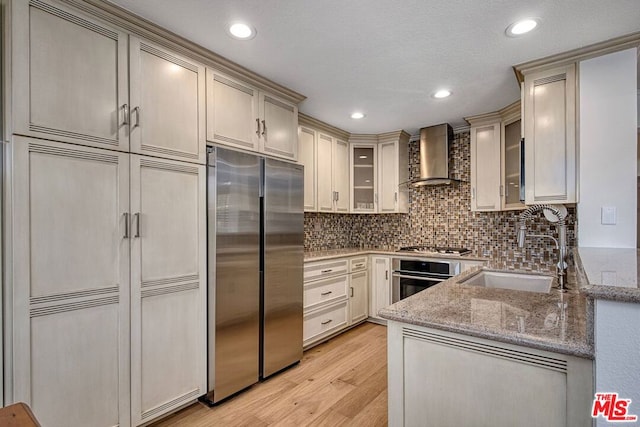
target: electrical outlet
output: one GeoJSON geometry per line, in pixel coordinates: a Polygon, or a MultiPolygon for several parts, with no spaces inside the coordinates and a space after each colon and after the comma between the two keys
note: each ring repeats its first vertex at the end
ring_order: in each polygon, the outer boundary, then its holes
{"type": "Polygon", "coordinates": [[[601,225],[616,225],[617,221],[617,211],[616,207],[606,206],[601,206],[601,225]]]}

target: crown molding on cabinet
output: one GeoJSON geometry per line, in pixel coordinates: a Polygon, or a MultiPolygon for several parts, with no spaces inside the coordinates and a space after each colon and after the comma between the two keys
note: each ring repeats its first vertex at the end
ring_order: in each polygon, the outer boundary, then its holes
{"type": "Polygon", "coordinates": [[[299,112],[298,115],[298,121],[299,125],[312,127],[313,128],[319,130],[337,137],[346,141],[350,138],[350,133],[314,118],[303,113],[299,112]]]}
{"type": "Polygon", "coordinates": [[[207,49],[126,10],[116,5],[100,0],[59,0],[62,2],[117,26],[129,32],[161,45],[183,55],[184,55],[231,76],[249,82],[258,88],[278,95],[286,100],[297,104],[304,100],[305,96],[283,86],[257,74],[207,49]]]}
{"type": "Polygon", "coordinates": [[[508,120],[519,115],[521,111],[521,101],[517,99],[517,101],[507,106],[500,110],[494,112],[488,113],[467,117],[464,119],[472,126],[481,126],[487,124],[491,124],[500,121],[508,120]]]}
{"type": "Polygon", "coordinates": [[[562,66],[626,49],[640,46],[640,32],[636,32],[569,51],[516,65],[512,67],[520,84],[524,83],[524,76],[529,73],[562,66]]]}
{"type": "Polygon", "coordinates": [[[388,132],[380,134],[351,134],[349,138],[349,143],[374,143],[395,142],[401,140],[405,140],[408,142],[411,137],[411,135],[403,130],[395,130],[397,131],[388,132]]]}

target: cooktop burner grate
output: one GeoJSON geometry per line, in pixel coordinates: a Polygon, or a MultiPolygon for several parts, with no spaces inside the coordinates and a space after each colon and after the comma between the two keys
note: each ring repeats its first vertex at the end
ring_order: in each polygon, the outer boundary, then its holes
{"type": "Polygon", "coordinates": [[[401,247],[397,252],[412,252],[429,253],[433,253],[455,255],[462,255],[470,253],[470,250],[466,248],[444,247],[434,246],[421,246],[411,246],[401,247]]]}

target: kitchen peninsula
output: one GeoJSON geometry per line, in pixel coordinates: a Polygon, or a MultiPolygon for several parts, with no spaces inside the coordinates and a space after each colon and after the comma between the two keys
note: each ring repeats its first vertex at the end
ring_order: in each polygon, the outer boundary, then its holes
{"type": "Polygon", "coordinates": [[[461,283],[478,273],[477,267],[380,311],[380,315],[388,320],[389,406],[389,425],[415,425],[422,419],[434,420],[435,425],[557,426],[590,424],[589,408],[592,398],[592,315],[586,297],[576,290],[575,278],[569,292],[561,293],[554,289],[547,293],[502,289],[492,289],[461,283]]]}

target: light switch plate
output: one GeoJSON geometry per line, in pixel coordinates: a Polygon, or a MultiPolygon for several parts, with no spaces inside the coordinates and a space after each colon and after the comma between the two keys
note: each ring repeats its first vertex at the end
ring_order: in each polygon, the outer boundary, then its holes
{"type": "Polygon", "coordinates": [[[617,221],[617,211],[616,207],[606,206],[601,206],[601,225],[616,225],[617,221]]]}

